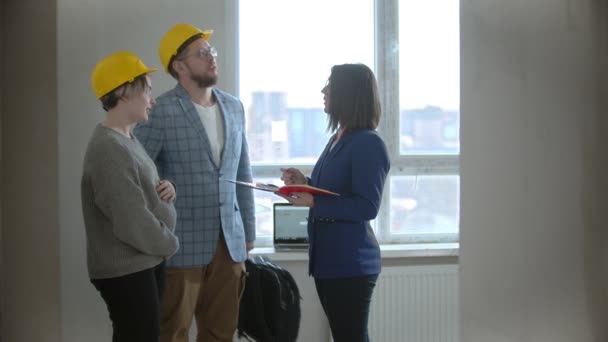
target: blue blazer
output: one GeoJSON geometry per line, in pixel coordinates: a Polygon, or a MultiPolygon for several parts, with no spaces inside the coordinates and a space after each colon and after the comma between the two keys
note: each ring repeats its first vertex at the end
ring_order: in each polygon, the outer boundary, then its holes
{"type": "Polygon", "coordinates": [[[227,93],[214,89],[213,94],[218,104],[223,117],[225,141],[220,165],[214,164],[207,134],[191,99],[183,87],[178,84],[175,88],[159,96],[149,116],[149,120],[136,126],[134,133],[143,145],[156,165],[161,178],[173,181],[176,185],[177,195],[175,205],[177,212],[177,223],[175,233],[180,241],[180,248],[176,254],[168,260],[168,266],[186,268],[203,266],[208,264],[214,256],[221,228],[231,257],[236,262],[244,261],[247,256],[245,241],[255,241],[255,225],[253,191],[245,187],[234,188],[236,185],[225,180],[230,179],[252,182],[252,176],[246,138],[244,109],[240,101],[227,93]]]}
{"type": "Polygon", "coordinates": [[[308,228],[310,245],[309,252],[309,272],[313,277],[322,279],[339,278],[379,274],[381,267],[380,248],[369,222],[376,217],[380,207],[384,183],[390,168],[390,162],[385,144],[374,130],[364,129],[345,133],[332,150],[329,149],[335,137],[331,139],[314,167],[309,183],[313,186],[323,188],[340,194],[340,197],[314,195],[314,207],[310,210],[308,228]]]}

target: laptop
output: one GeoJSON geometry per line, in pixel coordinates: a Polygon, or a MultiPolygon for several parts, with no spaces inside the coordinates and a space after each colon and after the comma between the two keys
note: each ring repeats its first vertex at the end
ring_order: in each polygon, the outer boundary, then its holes
{"type": "Polygon", "coordinates": [[[295,250],[306,251],[308,247],[307,220],[309,212],[309,207],[298,207],[288,203],[273,203],[273,215],[274,245],[276,251],[288,251],[295,250]]]}

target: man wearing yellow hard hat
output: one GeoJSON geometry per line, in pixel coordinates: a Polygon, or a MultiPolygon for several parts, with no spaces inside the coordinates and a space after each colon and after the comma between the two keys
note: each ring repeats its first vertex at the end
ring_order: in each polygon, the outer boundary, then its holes
{"type": "Polygon", "coordinates": [[[149,112],[154,103],[151,93],[151,82],[148,74],[157,70],[149,68],[133,53],[120,51],[103,58],[94,68],[91,79],[93,91],[107,113],[104,121],[97,125],[88,144],[84,160],[81,182],[81,200],[87,240],[87,261],[89,277],[106,304],[113,327],[113,341],[149,342],[158,340],[160,332],[159,311],[165,280],[165,260],[178,250],[178,240],[173,232],[176,222],[176,214],[174,206],[175,190],[171,182],[159,178],[154,162],[150,159],[143,147],[131,133],[131,128],[137,123],[147,120],[149,112]]]}
{"type": "Polygon", "coordinates": [[[160,41],[159,56],[164,70],[177,80],[177,86],[158,97],[147,122],[139,124],[134,131],[156,164],[161,175],[175,182],[181,193],[176,202],[178,217],[176,231],[182,247],[168,262],[167,287],[161,307],[161,342],[188,341],[188,333],[193,316],[196,321],[198,334],[197,341],[232,341],[237,326],[240,297],[244,289],[245,275],[244,261],[255,240],[255,223],[253,194],[251,189],[243,187],[236,189],[234,184],[225,180],[253,181],[245,132],[245,117],[242,104],[238,99],[214,87],[219,76],[216,61],[217,51],[209,42],[213,31],[204,31],[192,25],[181,23],[171,28],[160,41]]]}

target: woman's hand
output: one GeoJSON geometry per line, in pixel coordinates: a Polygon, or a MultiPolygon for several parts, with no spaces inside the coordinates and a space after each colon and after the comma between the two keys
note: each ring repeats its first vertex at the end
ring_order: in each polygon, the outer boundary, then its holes
{"type": "Polygon", "coordinates": [[[290,193],[289,195],[285,195],[277,192],[275,194],[285,199],[295,206],[314,207],[314,196],[308,193],[298,192],[290,193]]]}
{"type": "Polygon", "coordinates": [[[166,202],[171,202],[175,200],[176,196],[176,192],[172,182],[165,180],[160,180],[156,190],[158,194],[161,199],[162,200],[166,202]]]}
{"type": "Polygon", "coordinates": [[[307,180],[303,173],[298,169],[294,168],[281,168],[280,170],[282,173],[281,180],[283,180],[285,185],[300,184],[307,184],[307,180]]]}

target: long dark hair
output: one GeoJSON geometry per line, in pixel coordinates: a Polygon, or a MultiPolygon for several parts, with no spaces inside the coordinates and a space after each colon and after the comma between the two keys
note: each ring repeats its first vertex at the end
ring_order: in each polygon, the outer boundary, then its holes
{"type": "Polygon", "coordinates": [[[328,130],[334,132],[339,128],[348,130],[365,129],[376,129],[379,123],[381,115],[381,106],[376,78],[370,68],[363,64],[344,64],[332,66],[331,73],[329,80],[329,117],[328,130]]]}

